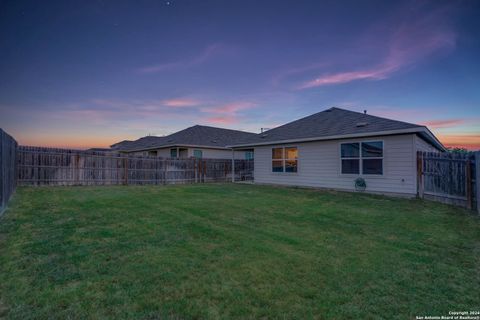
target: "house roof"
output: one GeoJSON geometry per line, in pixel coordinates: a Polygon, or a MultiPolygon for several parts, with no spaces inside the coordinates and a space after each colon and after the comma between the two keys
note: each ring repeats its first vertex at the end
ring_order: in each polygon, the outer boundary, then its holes
{"type": "Polygon", "coordinates": [[[425,126],[384,118],[334,107],[294,121],[249,138],[241,143],[228,145],[232,147],[238,147],[307,141],[348,138],[353,137],[396,134],[407,133],[416,133],[439,149],[444,149],[443,145],[434,136],[425,126]]]}
{"type": "Polygon", "coordinates": [[[220,128],[200,125],[196,125],[163,137],[150,136],[144,137],[132,142],[123,144],[119,150],[124,151],[136,151],[161,148],[173,146],[183,146],[200,147],[224,149],[227,145],[239,143],[245,141],[249,138],[254,136],[257,134],[242,131],[220,128]]]}

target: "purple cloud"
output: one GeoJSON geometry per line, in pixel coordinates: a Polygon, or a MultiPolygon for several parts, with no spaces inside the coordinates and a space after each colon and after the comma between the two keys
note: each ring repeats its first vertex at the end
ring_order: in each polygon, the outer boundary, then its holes
{"type": "Polygon", "coordinates": [[[371,40],[367,43],[361,43],[360,47],[373,46],[375,52],[382,51],[383,47],[387,46],[387,51],[383,61],[371,67],[356,70],[328,73],[323,73],[313,79],[307,80],[297,86],[297,89],[305,89],[328,85],[342,84],[358,80],[379,80],[388,78],[393,74],[403,69],[411,67],[438,52],[443,51],[450,51],[455,48],[456,34],[448,23],[447,9],[443,8],[422,16],[415,16],[411,19],[401,22],[394,32],[387,35],[387,39],[377,36],[372,46],[371,40]]]}

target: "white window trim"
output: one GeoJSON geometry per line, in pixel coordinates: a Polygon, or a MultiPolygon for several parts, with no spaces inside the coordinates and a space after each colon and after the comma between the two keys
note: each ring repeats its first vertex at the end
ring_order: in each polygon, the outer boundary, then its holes
{"type": "Polygon", "coordinates": [[[298,153],[299,149],[298,146],[276,146],[271,148],[270,153],[271,151],[271,158],[270,165],[271,163],[271,168],[270,172],[273,174],[279,174],[294,175],[298,174],[299,170],[299,158],[298,153]],[[287,172],[285,171],[286,167],[286,161],[289,160],[293,160],[297,161],[297,171],[295,172],[287,172]],[[287,148],[296,148],[297,150],[297,157],[295,160],[294,158],[290,159],[289,158],[285,158],[285,149],[287,148]],[[283,171],[279,172],[274,172],[273,169],[273,161],[282,161],[283,165],[283,171]],[[273,156],[273,149],[282,149],[282,158],[280,159],[274,159],[273,156]]]}
{"type": "Polygon", "coordinates": [[[382,139],[374,139],[372,140],[360,140],[340,142],[339,145],[339,159],[340,157],[339,171],[341,176],[354,176],[356,177],[360,176],[371,177],[385,177],[385,141],[382,139]],[[371,142],[382,142],[382,157],[362,157],[362,143],[368,143],[371,142]],[[382,159],[382,174],[363,174],[363,160],[366,159],[382,159]],[[342,157],[341,148],[342,144],[351,144],[354,143],[359,143],[359,157],[342,157]],[[342,160],[350,160],[348,159],[354,160],[359,159],[359,174],[349,173],[342,173],[342,160]]]}

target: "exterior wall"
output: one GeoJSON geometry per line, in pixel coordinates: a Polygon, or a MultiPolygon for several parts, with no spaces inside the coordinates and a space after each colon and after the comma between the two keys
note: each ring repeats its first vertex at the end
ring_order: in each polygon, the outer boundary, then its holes
{"type": "Polygon", "coordinates": [[[416,135],[414,136],[415,140],[415,145],[416,151],[435,152],[440,152],[439,150],[430,144],[420,137],[416,135]]]}
{"type": "MultiPolygon", "coordinates": [[[[208,149],[202,148],[189,148],[189,153],[192,158],[193,156],[194,150],[202,150],[203,156],[203,158],[214,159],[231,159],[232,157],[232,151],[230,150],[208,149]]],[[[235,151],[235,159],[237,159],[241,160],[245,159],[245,151],[235,151]]]]}
{"type": "Polygon", "coordinates": [[[341,174],[340,144],[347,142],[377,141],[382,140],[384,144],[383,175],[377,176],[363,175],[367,185],[366,192],[385,193],[412,196],[416,195],[416,166],[414,142],[415,134],[372,137],[361,139],[354,139],[308,142],[303,143],[255,147],[254,172],[255,183],[303,186],[354,191],[354,180],[361,175],[341,174]],[[296,146],[298,150],[298,173],[272,173],[272,148],[279,146],[296,146]]]}

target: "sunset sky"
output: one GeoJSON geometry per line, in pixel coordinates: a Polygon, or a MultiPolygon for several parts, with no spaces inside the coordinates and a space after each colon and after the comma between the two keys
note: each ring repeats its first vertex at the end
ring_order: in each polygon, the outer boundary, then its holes
{"type": "Polygon", "coordinates": [[[469,0],[461,1],[232,1],[181,0],[159,1],[0,1],[0,127],[15,137],[20,144],[79,148],[104,147],[123,139],[135,139],[149,134],[165,135],[195,124],[202,124],[258,132],[334,106],[399,120],[427,125],[445,145],[480,150],[480,1],[469,0]]]}

